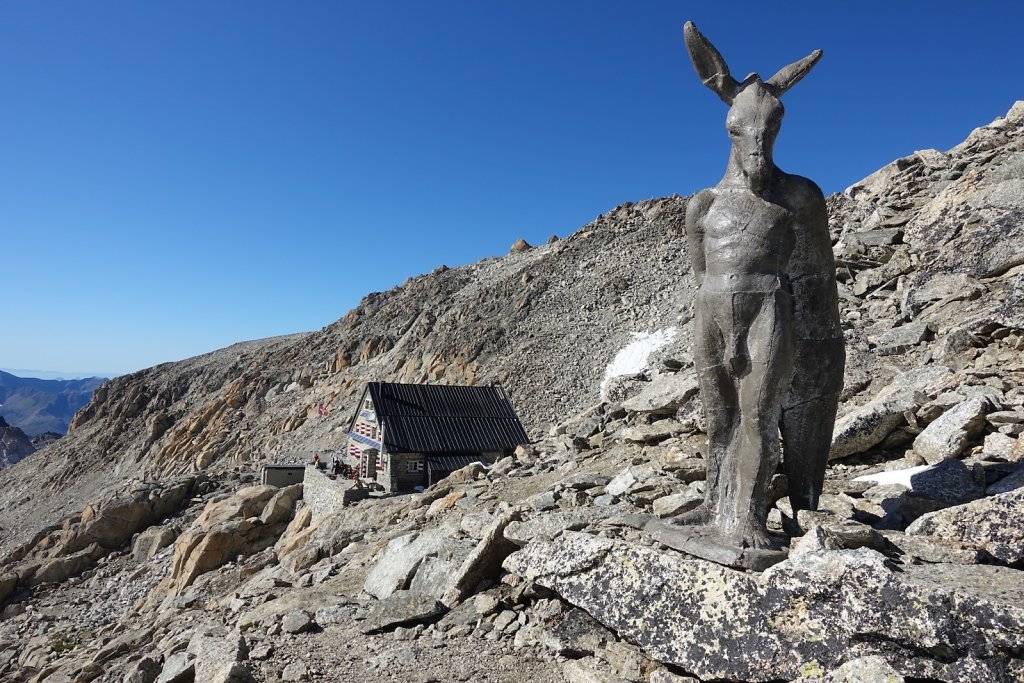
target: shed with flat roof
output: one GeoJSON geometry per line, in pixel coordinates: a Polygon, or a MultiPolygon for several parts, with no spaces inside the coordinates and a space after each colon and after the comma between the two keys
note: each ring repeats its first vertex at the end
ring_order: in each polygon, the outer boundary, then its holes
{"type": "Polygon", "coordinates": [[[268,464],[261,467],[261,483],[281,487],[303,482],[306,468],[305,464],[268,464]]]}

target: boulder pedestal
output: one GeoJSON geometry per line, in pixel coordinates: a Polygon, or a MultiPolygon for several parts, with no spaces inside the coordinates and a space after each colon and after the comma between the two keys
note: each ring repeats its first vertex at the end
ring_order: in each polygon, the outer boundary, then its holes
{"type": "Polygon", "coordinates": [[[790,681],[809,671],[830,671],[859,658],[880,656],[903,676],[944,681],[1011,680],[1021,668],[1020,643],[1024,641],[1024,593],[1017,569],[982,565],[895,565],[881,553],[866,548],[809,552],[776,564],[760,574],[739,571],[711,562],[658,551],[627,542],[567,531],[552,541],[532,543],[505,559],[504,568],[554,591],[627,640],[639,645],[649,656],[705,680],[790,681]]]}

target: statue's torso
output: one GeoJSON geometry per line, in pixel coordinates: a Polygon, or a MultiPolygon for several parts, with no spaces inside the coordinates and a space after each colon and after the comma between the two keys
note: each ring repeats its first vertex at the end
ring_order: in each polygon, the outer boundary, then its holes
{"type": "Polygon", "coordinates": [[[794,245],[793,213],[784,207],[768,201],[748,190],[729,188],[714,188],[708,191],[713,197],[701,221],[706,267],[706,283],[718,289],[742,289],[766,278],[780,278],[784,272],[794,245]]]}

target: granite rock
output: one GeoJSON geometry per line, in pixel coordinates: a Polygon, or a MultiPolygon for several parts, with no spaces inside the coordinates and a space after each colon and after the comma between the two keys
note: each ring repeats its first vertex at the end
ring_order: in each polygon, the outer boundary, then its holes
{"type": "Polygon", "coordinates": [[[863,452],[879,444],[906,419],[904,413],[914,411],[926,401],[928,387],[944,379],[951,371],[947,366],[928,366],[900,374],[870,401],[842,416],[836,421],[829,458],[835,459],[863,452]]]}
{"type": "Polygon", "coordinates": [[[864,657],[860,657],[847,662],[835,670],[828,673],[824,678],[825,683],[865,683],[869,682],[878,683],[904,683],[905,678],[880,655],[871,655],[864,657]]]}
{"type": "Polygon", "coordinates": [[[306,610],[297,610],[284,616],[281,623],[281,627],[284,632],[292,634],[302,633],[309,630],[313,627],[313,618],[306,610]]]}
{"type": "Polygon", "coordinates": [[[367,574],[363,588],[368,593],[382,600],[398,590],[406,588],[421,560],[429,555],[437,555],[454,531],[447,527],[439,527],[422,533],[412,532],[397,537],[391,540],[379,555],[376,562],[367,574]]]}
{"type": "Polygon", "coordinates": [[[875,352],[881,355],[891,355],[903,353],[924,341],[929,333],[928,324],[917,322],[900,326],[879,335],[870,340],[876,347],[875,352]]]}
{"type": "Polygon", "coordinates": [[[810,660],[831,671],[849,659],[854,644],[859,656],[880,655],[905,676],[925,673],[941,680],[957,680],[949,671],[962,658],[995,659],[1003,668],[1024,635],[1024,590],[1015,570],[996,567],[905,567],[897,573],[884,556],[870,549],[811,552],[781,563],[757,577],[708,562],[575,532],[567,532],[553,542],[533,544],[506,559],[506,569],[554,590],[568,601],[586,610],[611,630],[641,646],[651,657],[707,679],[762,681],[796,678],[810,660]]]}
{"type": "Polygon", "coordinates": [[[633,412],[651,413],[657,415],[671,415],[699,391],[699,387],[695,374],[690,373],[660,374],[638,394],[622,403],[623,409],[633,412]]]}
{"type": "Polygon", "coordinates": [[[914,442],[914,451],[932,465],[946,459],[955,458],[961,454],[971,440],[979,434],[984,427],[985,415],[989,408],[989,402],[980,398],[973,398],[964,401],[953,407],[927,426],[917,437],[914,442]]]}
{"type": "Polygon", "coordinates": [[[450,607],[467,598],[482,580],[498,576],[503,560],[518,546],[505,537],[505,531],[508,526],[519,519],[519,512],[510,509],[495,520],[472,550],[467,554],[458,567],[450,576],[447,589],[441,599],[443,604],[450,607]]]}
{"type": "Polygon", "coordinates": [[[661,517],[670,517],[687,511],[696,507],[702,503],[705,497],[703,493],[693,488],[687,487],[684,491],[677,493],[664,496],[656,499],[653,504],[653,511],[656,516],[661,517]]]}
{"type": "Polygon", "coordinates": [[[626,511],[624,506],[616,507],[610,505],[612,497],[609,495],[609,506],[601,506],[595,498],[595,507],[584,507],[543,513],[526,520],[510,523],[504,530],[504,537],[521,546],[538,539],[545,540],[552,538],[567,530],[579,530],[599,519],[614,517],[617,513],[626,511]]]}
{"type": "Polygon", "coordinates": [[[374,633],[384,631],[396,626],[422,621],[442,614],[447,610],[442,603],[432,596],[415,594],[409,591],[397,591],[373,606],[360,628],[363,633],[374,633]]]}
{"type": "Polygon", "coordinates": [[[907,528],[907,533],[926,535],[982,551],[994,561],[1009,564],[1018,564],[1024,561],[1024,527],[1010,521],[1024,519],[1024,488],[1018,488],[1008,492],[988,497],[923,516],[907,528]]]}

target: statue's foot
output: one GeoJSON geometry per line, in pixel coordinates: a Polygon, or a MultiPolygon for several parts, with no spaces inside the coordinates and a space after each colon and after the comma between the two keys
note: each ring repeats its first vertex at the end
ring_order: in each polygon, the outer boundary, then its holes
{"type": "Polygon", "coordinates": [[[729,536],[729,540],[737,546],[745,548],[778,550],[780,546],[780,541],[771,535],[763,525],[752,519],[748,519],[742,524],[729,536]]]}
{"type": "Polygon", "coordinates": [[[711,506],[706,500],[696,508],[664,520],[665,524],[671,526],[688,526],[708,524],[711,520],[711,506]]]}
{"type": "Polygon", "coordinates": [[[805,531],[800,526],[798,522],[798,518],[795,513],[793,517],[783,514],[782,517],[782,529],[785,534],[791,537],[798,537],[804,535],[805,531]]]}

